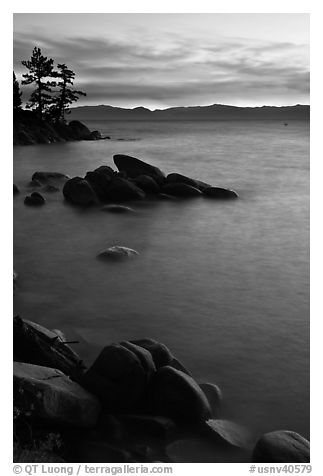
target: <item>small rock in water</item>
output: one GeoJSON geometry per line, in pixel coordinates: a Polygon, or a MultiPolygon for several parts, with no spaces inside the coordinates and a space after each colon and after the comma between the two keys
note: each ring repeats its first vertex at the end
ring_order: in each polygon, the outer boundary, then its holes
{"type": "Polygon", "coordinates": [[[100,252],[98,256],[102,258],[110,259],[115,260],[121,260],[127,258],[132,258],[138,255],[139,255],[139,253],[133,249],[121,246],[113,246],[109,248],[100,252]]]}
{"type": "Polygon", "coordinates": [[[16,184],[13,184],[13,193],[14,195],[20,193],[19,189],[16,184]]]}
{"type": "Polygon", "coordinates": [[[207,197],[209,198],[222,199],[235,199],[239,197],[237,193],[233,190],[224,188],[216,187],[210,187],[203,190],[203,194],[207,197]]]}
{"type": "Polygon", "coordinates": [[[122,205],[113,204],[111,205],[106,205],[102,207],[102,211],[113,213],[128,213],[135,212],[133,211],[135,210],[130,207],[122,205]]]}
{"type": "Polygon", "coordinates": [[[28,183],[28,187],[32,188],[37,187],[41,187],[42,185],[42,184],[39,180],[35,179],[33,179],[28,183]]]}
{"type": "Polygon", "coordinates": [[[310,446],[309,441],[297,433],[292,431],[286,431],[283,430],[279,431],[274,431],[263,435],[258,441],[253,452],[253,462],[260,463],[305,463],[310,462],[310,446]]]}
{"type": "Polygon", "coordinates": [[[37,192],[33,192],[30,196],[26,196],[24,202],[27,205],[37,206],[44,205],[46,201],[44,197],[39,193],[37,192]]]}

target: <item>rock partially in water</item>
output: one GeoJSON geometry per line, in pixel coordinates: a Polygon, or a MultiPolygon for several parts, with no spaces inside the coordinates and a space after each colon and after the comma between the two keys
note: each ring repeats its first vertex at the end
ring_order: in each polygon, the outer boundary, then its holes
{"type": "Polygon", "coordinates": [[[15,195],[19,193],[20,193],[19,189],[16,184],[13,184],[13,195],[15,195]]]}
{"type": "Polygon", "coordinates": [[[202,193],[199,189],[185,183],[168,183],[162,187],[161,191],[166,194],[171,195],[178,197],[185,198],[197,197],[202,195],[202,193]]]}
{"type": "Polygon", "coordinates": [[[212,412],[212,418],[218,418],[220,414],[221,407],[223,399],[223,397],[222,393],[220,389],[217,385],[210,383],[201,383],[199,385],[202,390],[206,396],[209,402],[212,412]]]}
{"type": "Polygon", "coordinates": [[[139,159],[126,155],[118,154],[113,156],[114,163],[117,165],[118,170],[126,172],[128,177],[135,178],[142,175],[146,175],[152,177],[160,186],[164,183],[166,178],[164,173],[160,169],[145,162],[139,159]]]}
{"type": "Polygon", "coordinates": [[[91,171],[87,172],[84,178],[91,186],[97,196],[99,200],[104,202],[108,201],[110,196],[109,193],[109,189],[111,182],[111,177],[104,173],[97,171],[91,171]]]}
{"type": "Polygon", "coordinates": [[[119,344],[111,344],[103,349],[93,364],[84,375],[81,384],[91,392],[98,396],[107,410],[112,413],[134,411],[140,404],[146,390],[147,384],[147,373],[138,356],[130,350],[119,344]]]}
{"type": "Polygon", "coordinates": [[[109,188],[109,200],[114,201],[120,202],[134,200],[141,200],[145,198],[145,192],[138,187],[132,182],[124,178],[120,177],[116,177],[112,179],[109,188]]]}
{"type": "Polygon", "coordinates": [[[191,186],[195,188],[199,188],[197,181],[191,178],[181,174],[177,173],[172,173],[168,175],[166,179],[166,183],[184,183],[191,186]]]}
{"type": "Polygon", "coordinates": [[[88,392],[75,382],[71,380],[59,370],[20,362],[13,362],[13,368],[14,390],[14,401],[16,406],[25,412],[30,412],[32,418],[41,419],[65,426],[83,428],[93,428],[96,424],[100,410],[100,404],[96,397],[88,392]]]}
{"type": "Polygon", "coordinates": [[[238,448],[249,448],[252,441],[252,436],[248,430],[242,426],[232,421],[221,419],[211,419],[206,421],[206,425],[209,430],[209,434],[215,436],[217,440],[219,438],[228,444],[238,448]]]}
{"type": "Polygon", "coordinates": [[[43,184],[40,181],[36,179],[32,179],[27,185],[29,188],[42,187],[43,184]]]}
{"type": "Polygon", "coordinates": [[[113,246],[111,247],[106,249],[100,252],[98,256],[99,257],[103,259],[120,260],[128,259],[133,258],[139,254],[138,252],[130,248],[125,247],[121,246],[113,246]]]}
{"type": "Polygon", "coordinates": [[[204,196],[209,197],[207,198],[222,199],[234,199],[238,198],[238,194],[233,190],[224,188],[216,187],[208,187],[210,188],[206,188],[203,192],[204,196]]]}
{"type": "Polygon", "coordinates": [[[53,180],[58,180],[65,181],[69,179],[70,177],[62,173],[58,172],[52,172],[36,171],[32,176],[32,180],[37,180],[44,183],[47,183],[53,180]]]}
{"type": "Polygon", "coordinates": [[[153,411],[158,414],[181,420],[185,422],[196,423],[201,423],[211,418],[211,409],[208,400],[196,382],[191,377],[184,373],[169,366],[165,366],[158,369],[152,380],[151,390],[151,394],[153,411]]]}
{"type": "Polygon", "coordinates": [[[310,462],[310,442],[297,433],[292,431],[281,430],[264,434],[257,442],[253,452],[253,462],[258,463],[306,463],[310,462]]]}
{"type": "Polygon", "coordinates": [[[88,206],[98,203],[98,198],[90,184],[87,181],[80,177],[74,177],[66,182],[63,188],[63,192],[65,199],[76,205],[88,206]]]}
{"type": "Polygon", "coordinates": [[[156,371],[156,367],[153,360],[151,353],[147,350],[131,342],[125,341],[121,342],[119,344],[134,353],[138,358],[139,359],[142,366],[145,371],[147,379],[147,382],[156,371]]]}
{"type": "Polygon", "coordinates": [[[51,193],[55,193],[59,191],[59,188],[51,184],[47,184],[44,188],[43,191],[46,192],[51,193]]]}
{"type": "Polygon", "coordinates": [[[83,138],[86,140],[90,140],[88,141],[94,140],[98,140],[102,139],[102,136],[100,132],[96,130],[95,131],[91,131],[89,135],[83,138]]]}
{"type": "Polygon", "coordinates": [[[25,205],[38,206],[44,205],[46,201],[44,197],[39,193],[37,192],[33,192],[30,196],[26,196],[24,200],[25,205]]]}
{"type": "Polygon", "coordinates": [[[95,171],[93,172],[97,172],[101,174],[105,175],[109,177],[112,177],[115,173],[115,172],[111,167],[104,165],[102,165],[93,170],[95,171]]]}
{"type": "Polygon", "coordinates": [[[74,120],[68,123],[68,132],[71,137],[76,140],[85,140],[91,137],[91,132],[88,128],[88,127],[83,124],[79,121],[78,120],[74,120]]]}
{"type": "Polygon", "coordinates": [[[134,209],[130,207],[124,205],[112,204],[110,205],[106,205],[101,208],[102,211],[107,212],[119,214],[128,213],[133,213],[134,211],[134,209]]]}
{"type": "Polygon", "coordinates": [[[140,175],[134,179],[134,183],[147,194],[157,194],[160,192],[160,188],[156,181],[151,177],[147,175],[140,175]]]}
{"type": "Polygon", "coordinates": [[[173,367],[174,369],[179,370],[192,377],[192,375],[186,368],[178,359],[174,357],[169,364],[169,366],[173,367]]]}
{"type": "Polygon", "coordinates": [[[163,366],[169,365],[173,361],[174,357],[170,351],[167,346],[152,339],[146,338],[145,339],[133,340],[129,341],[138,346],[142,347],[150,352],[152,356],[155,365],[157,369],[163,366]]]}

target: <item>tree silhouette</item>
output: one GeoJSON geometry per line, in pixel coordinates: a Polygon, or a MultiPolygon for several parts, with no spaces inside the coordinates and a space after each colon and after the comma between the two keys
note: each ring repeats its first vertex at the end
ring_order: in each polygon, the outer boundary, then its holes
{"type": "Polygon", "coordinates": [[[13,72],[13,107],[14,111],[20,110],[22,102],[21,97],[22,94],[20,90],[19,83],[16,78],[15,72],[13,72]]]}
{"type": "Polygon", "coordinates": [[[69,109],[70,104],[78,100],[80,95],[86,96],[86,93],[69,87],[73,85],[75,76],[74,72],[68,68],[66,64],[57,64],[58,71],[53,72],[54,77],[59,78],[60,81],[56,84],[59,88],[58,94],[52,97],[52,105],[50,109],[50,114],[54,119],[56,123],[61,122],[65,122],[65,114],[70,112],[69,109]]]}
{"type": "Polygon", "coordinates": [[[52,98],[50,94],[52,90],[52,87],[56,86],[56,82],[48,80],[48,78],[53,77],[53,60],[43,56],[39,47],[35,47],[30,60],[22,61],[22,63],[29,71],[29,73],[23,74],[24,79],[21,84],[28,85],[34,83],[36,84],[36,88],[32,93],[26,107],[31,108],[36,107],[39,118],[42,119],[45,111],[52,102],[52,98]]]}

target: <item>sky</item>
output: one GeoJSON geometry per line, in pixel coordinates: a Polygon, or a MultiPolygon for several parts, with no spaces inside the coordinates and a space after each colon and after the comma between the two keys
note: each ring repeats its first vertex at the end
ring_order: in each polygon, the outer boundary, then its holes
{"type": "MultiPolygon", "coordinates": [[[[34,46],[40,47],[44,56],[53,58],[56,63],[64,63],[76,73],[75,86],[88,94],[81,98],[76,105],[92,105],[103,104],[130,108],[142,106],[152,109],[163,109],[168,107],[219,104],[246,106],[309,104],[309,15],[302,13],[157,13],[153,14],[145,13],[16,13],[14,17],[14,32],[13,67],[19,81],[22,74],[28,72],[20,62],[30,58],[34,46]]],[[[24,98],[28,98],[29,91],[25,90],[24,98]]]]}

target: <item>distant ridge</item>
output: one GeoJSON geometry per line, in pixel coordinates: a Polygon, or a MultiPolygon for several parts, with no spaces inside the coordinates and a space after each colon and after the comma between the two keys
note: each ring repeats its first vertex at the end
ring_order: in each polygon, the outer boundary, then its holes
{"type": "Polygon", "coordinates": [[[158,109],[152,111],[144,107],[138,107],[131,109],[115,107],[107,105],[85,106],[71,108],[71,113],[68,119],[75,120],[132,120],[136,121],[145,120],[153,121],[189,120],[199,121],[208,120],[249,120],[262,119],[286,121],[296,119],[308,120],[310,117],[310,105],[278,106],[241,107],[217,104],[207,106],[172,107],[164,110],[158,109]]]}

